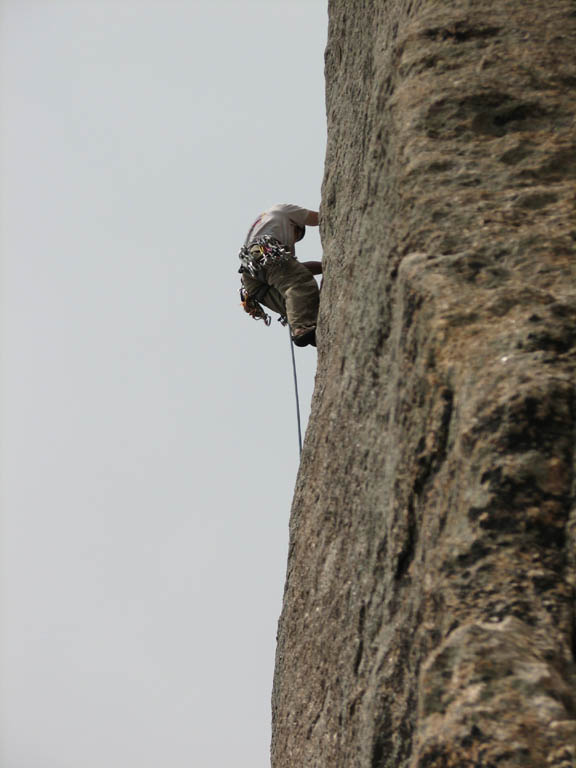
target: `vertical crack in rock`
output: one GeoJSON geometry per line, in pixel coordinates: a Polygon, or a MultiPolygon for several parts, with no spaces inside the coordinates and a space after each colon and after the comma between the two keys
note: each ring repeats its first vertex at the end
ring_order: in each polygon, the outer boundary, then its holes
{"type": "Polygon", "coordinates": [[[568,768],[576,765],[576,697],[574,591],[576,578],[575,442],[576,382],[576,7],[573,0],[477,0],[365,0],[353,6],[346,0],[329,0],[329,37],[325,59],[328,136],[321,214],[325,269],[318,335],[318,368],[314,397],[291,514],[287,579],[279,628],[273,696],[272,768],[568,768]]]}

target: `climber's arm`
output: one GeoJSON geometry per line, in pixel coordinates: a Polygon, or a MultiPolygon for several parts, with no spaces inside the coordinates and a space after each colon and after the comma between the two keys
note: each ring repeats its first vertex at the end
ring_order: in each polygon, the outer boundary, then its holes
{"type": "Polygon", "coordinates": [[[305,221],[305,225],[310,226],[319,226],[319,216],[318,212],[314,211],[309,211],[307,217],[305,221]]]}
{"type": "Polygon", "coordinates": [[[302,262],[303,266],[304,266],[314,275],[318,275],[322,274],[322,263],[318,261],[308,261],[306,262],[302,262]]]}

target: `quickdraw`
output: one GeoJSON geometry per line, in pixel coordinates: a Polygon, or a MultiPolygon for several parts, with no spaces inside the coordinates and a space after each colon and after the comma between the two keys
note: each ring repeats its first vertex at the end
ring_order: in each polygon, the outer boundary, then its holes
{"type": "Polygon", "coordinates": [[[240,292],[241,303],[244,310],[247,313],[255,320],[263,320],[266,326],[271,325],[271,318],[263,309],[259,302],[249,296],[245,288],[241,287],[239,292],[240,292]]]}
{"type": "Polygon", "coordinates": [[[257,277],[261,268],[274,261],[287,260],[295,258],[288,247],[282,244],[277,240],[268,235],[264,235],[263,237],[253,241],[241,248],[238,255],[241,262],[241,266],[240,271],[246,271],[253,277],[257,277]]]}

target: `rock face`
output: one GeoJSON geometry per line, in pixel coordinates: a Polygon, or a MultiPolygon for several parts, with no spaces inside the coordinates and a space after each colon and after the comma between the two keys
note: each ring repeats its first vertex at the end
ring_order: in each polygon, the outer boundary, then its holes
{"type": "Polygon", "coordinates": [[[273,700],[273,768],[565,768],[576,765],[576,677],[574,663],[576,340],[576,3],[570,0],[330,0],[326,58],[328,143],[321,213],[325,261],[316,388],[292,510],[287,580],[279,633],[273,700]]]}

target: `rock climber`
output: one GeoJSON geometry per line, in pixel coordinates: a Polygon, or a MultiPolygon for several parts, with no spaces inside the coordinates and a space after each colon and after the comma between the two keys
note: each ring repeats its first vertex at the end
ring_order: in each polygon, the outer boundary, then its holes
{"type": "Polygon", "coordinates": [[[319,226],[318,212],[288,204],[277,204],[268,209],[258,217],[251,227],[239,254],[242,287],[240,291],[244,308],[253,318],[265,320],[267,326],[271,321],[260,305],[265,306],[280,315],[282,321],[289,324],[292,339],[295,345],[302,347],[309,345],[316,346],[316,329],[319,301],[319,289],[313,275],[322,273],[322,263],[317,261],[299,262],[295,257],[295,243],[304,238],[306,226],[319,226]]]}

